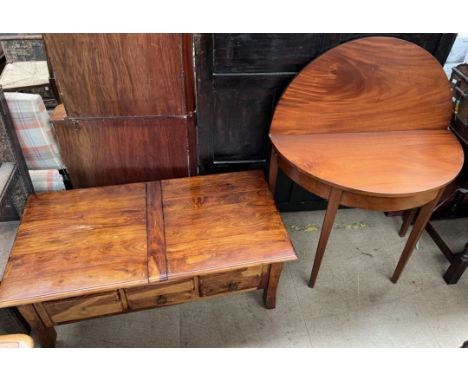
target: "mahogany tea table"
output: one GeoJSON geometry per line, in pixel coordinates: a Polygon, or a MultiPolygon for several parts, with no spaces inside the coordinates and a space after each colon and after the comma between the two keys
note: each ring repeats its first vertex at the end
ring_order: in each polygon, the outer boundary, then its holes
{"type": "Polygon", "coordinates": [[[26,207],[0,288],[0,307],[16,306],[38,336],[43,346],[54,346],[56,338],[54,326],[91,318],[187,302],[244,291],[264,289],[264,301],[267,308],[275,308],[276,293],[283,262],[296,259],[289,237],[275,206],[262,172],[254,171],[74,190],[30,196],[26,207]]]}
{"type": "Polygon", "coordinates": [[[345,43],[328,51],[313,61],[300,72],[284,92],[276,108],[270,130],[270,138],[273,146],[269,174],[270,189],[274,192],[278,168],[304,188],[329,201],[317,248],[309,286],[314,287],[339,204],[381,211],[406,210],[421,206],[421,211],[405,246],[391,280],[397,282],[445,186],[456,177],[463,165],[463,151],[458,141],[448,129],[451,116],[451,92],[447,77],[437,60],[421,47],[403,40],[389,37],[368,37],[345,43]]]}

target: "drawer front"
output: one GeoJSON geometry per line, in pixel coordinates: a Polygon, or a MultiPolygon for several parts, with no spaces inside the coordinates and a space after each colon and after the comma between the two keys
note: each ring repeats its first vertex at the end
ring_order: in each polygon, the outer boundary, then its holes
{"type": "Polygon", "coordinates": [[[122,312],[123,308],[119,296],[118,292],[113,292],[109,293],[104,293],[53,301],[43,303],[44,306],[52,321],[57,324],[84,319],[122,312]]]}
{"type": "Polygon", "coordinates": [[[196,297],[194,280],[192,279],[187,280],[174,283],[168,283],[160,285],[142,287],[127,289],[125,291],[130,309],[143,309],[176,304],[187,301],[196,297]]]}
{"type": "Polygon", "coordinates": [[[268,268],[267,266],[259,265],[227,272],[219,273],[211,275],[201,276],[199,279],[200,296],[202,297],[243,290],[261,288],[263,283],[263,276],[268,268]]]}

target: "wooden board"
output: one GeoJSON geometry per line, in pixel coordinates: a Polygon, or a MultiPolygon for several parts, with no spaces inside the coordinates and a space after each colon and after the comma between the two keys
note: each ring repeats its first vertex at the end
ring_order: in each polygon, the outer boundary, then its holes
{"type": "Polygon", "coordinates": [[[267,186],[260,171],[255,171],[168,180],[162,181],[163,206],[166,231],[166,244],[168,279],[172,280],[202,274],[229,270],[252,264],[265,264],[292,260],[296,257],[286,230],[276,209],[267,186]]]}
{"type": "Polygon", "coordinates": [[[49,56],[67,112],[70,117],[127,116],[186,115],[194,110],[192,81],[193,73],[191,62],[185,56],[191,57],[191,36],[180,34],[45,34],[44,38],[49,56]]]}
{"type": "Polygon", "coordinates": [[[389,37],[370,37],[349,42],[328,51],[313,61],[297,75],[282,96],[276,108],[270,130],[270,136],[282,134],[338,133],[349,132],[419,130],[426,129],[447,129],[450,121],[452,107],[450,87],[443,69],[433,56],[421,47],[403,40],[389,37]]]}
{"type": "Polygon", "coordinates": [[[76,120],[72,123],[71,119],[53,120],[62,155],[70,175],[73,186],[77,188],[101,186],[188,176],[194,174],[190,172],[193,144],[190,140],[190,133],[194,123],[193,118],[123,118],[101,119],[93,118],[76,120]]]}
{"type": "Polygon", "coordinates": [[[13,306],[19,303],[42,301],[113,289],[122,286],[142,285],[147,283],[146,209],[145,190],[145,183],[41,194],[29,198],[0,288],[0,306],[13,306]]]}

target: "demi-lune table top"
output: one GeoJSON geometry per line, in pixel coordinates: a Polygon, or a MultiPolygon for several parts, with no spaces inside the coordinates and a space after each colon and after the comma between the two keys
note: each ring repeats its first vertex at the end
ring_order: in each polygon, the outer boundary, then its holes
{"type": "Polygon", "coordinates": [[[454,179],[463,166],[463,151],[458,141],[448,129],[451,115],[451,92],[447,77],[437,60],[424,49],[407,41],[389,37],[369,37],[348,42],[331,49],[307,65],[292,82],[282,96],[275,111],[270,131],[270,138],[278,155],[303,175],[332,187],[360,194],[382,197],[395,197],[408,196],[441,188],[454,179]]]}

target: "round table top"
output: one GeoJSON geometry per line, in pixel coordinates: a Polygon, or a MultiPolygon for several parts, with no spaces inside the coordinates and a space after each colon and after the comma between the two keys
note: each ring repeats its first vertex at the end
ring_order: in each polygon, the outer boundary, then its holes
{"type": "Polygon", "coordinates": [[[394,197],[411,195],[440,188],[452,181],[461,170],[464,158],[463,151],[458,141],[448,129],[451,116],[451,92],[448,80],[442,68],[435,58],[421,47],[403,40],[389,37],[369,37],[342,44],[328,51],[305,67],[288,87],[279,102],[274,115],[270,131],[270,138],[279,155],[304,174],[334,187],[363,194],[394,197]]]}

